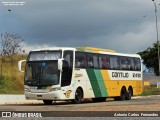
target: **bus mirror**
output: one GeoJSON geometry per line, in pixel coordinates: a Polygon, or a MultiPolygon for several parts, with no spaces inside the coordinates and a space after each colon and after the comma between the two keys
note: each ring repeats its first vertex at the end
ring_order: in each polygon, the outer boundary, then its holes
{"type": "Polygon", "coordinates": [[[20,60],[18,63],[18,71],[21,72],[25,72],[23,71],[22,71],[21,67],[22,69],[22,62],[25,62],[27,60],[20,60]]]}
{"type": "Polygon", "coordinates": [[[62,71],[62,67],[63,59],[58,59],[58,70],[62,71]]]}

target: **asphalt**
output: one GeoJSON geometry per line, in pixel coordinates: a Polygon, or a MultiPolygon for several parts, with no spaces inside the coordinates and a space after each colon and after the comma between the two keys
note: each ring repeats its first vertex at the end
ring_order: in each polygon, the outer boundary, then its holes
{"type": "MultiPolygon", "coordinates": [[[[26,100],[24,95],[14,94],[0,94],[0,104],[36,104],[43,103],[43,101],[41,100],[26,100]]],[[[135,96],[133,97],[132,98],[132,99],[136,99],[144,97],[152,97],[150,96],[135,96]]]]}

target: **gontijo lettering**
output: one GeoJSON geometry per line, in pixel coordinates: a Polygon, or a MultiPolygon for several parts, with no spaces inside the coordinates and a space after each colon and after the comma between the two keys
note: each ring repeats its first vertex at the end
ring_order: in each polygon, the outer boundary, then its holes
{"type": "Polygon", "coordinates": [[[127,72],[123,73],[125,72],[112,72],[112,77],[123,78],[128,78],[129,77],[129,73],[127,72]]]}

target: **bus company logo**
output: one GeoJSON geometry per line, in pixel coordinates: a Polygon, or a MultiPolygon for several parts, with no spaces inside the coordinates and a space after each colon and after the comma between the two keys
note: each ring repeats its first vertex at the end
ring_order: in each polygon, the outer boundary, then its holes
{"type": "Polygon", "coordinates": [[[2,117],[12,117],[11,114],[12,116],[11,112],[2,112],[2,117]]]}
{"type": "Polygon", "coordinates": [[[70,93],[73,92],[71,90],[67,90],[65,94],[67,99],[68,98],[70,97],[70,93]]]}

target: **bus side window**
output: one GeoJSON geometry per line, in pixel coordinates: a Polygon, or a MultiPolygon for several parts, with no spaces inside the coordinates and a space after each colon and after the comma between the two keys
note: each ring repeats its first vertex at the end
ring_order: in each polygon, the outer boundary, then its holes
{"type": "Polygon", "coordinates": [[[87,55],[87,67],[89,68],[93,68],[93,54],[89,53],[87,55]]]}
{"type": "Polygon", "coordinates": [[[110,61],[110,68],[114,70],[118,70],[120,68],[119,64],[119,60],[118,56],[111,56],[109,57],[110,61]]]}
{"type": "Polygon", "coordinates": [[[109,57],[106,55],[100,55],[99,58],[99,68],[101,69],[105,69],[110,68],[109,65],[110,67],[109,61],[109,57]]]}
{"type": "Polygon", "coordinates": [[[88,59],[88,66],[89,68],[93,68],[93,61],[90,57],[90,59],[88,59]]]}
{"type": "Polygon", "coordinates": [[[85,68],[85,60],[83,59],[81,59],[80,64],[80,68],[85,68]]]}
{"type": "Polygon", "coordinates": [[[127,58],[128,64],[128,70],[134,70],[134,58],[127,58]]]}
{"type": "Polygon", "coordinates": [[[138,71],[142,70],[141,69],[140,59],[139,58],[135,58],[135,63],[134,61],[135,66],[135,70],[138,71]]]}
{"type": "Polygon", "coordinates": [[[80,62],[78,59],[75,59],[75,67],[78,68],[79,68],[81,63],[80,62]]]}
{"type": "Polygon", "coordinates": [[[86,64],[85,59],[85,54],[80,52],[76,52],[75,57],[75,67],[78,68],[85,68],[85,62],[86,64]]]}
{"type": "Polygon", "coordinates": [[[124,70],[125,70],[127,66],[126,61],[127,60],[123,57],[120,57],[120,61],[121,69],[124,70]]]}
{"type": "Polygon", "coordinates": [[[107,69],[107,60],[106,56],[103,56],[102,59],[102,68],[107,69]]]}

